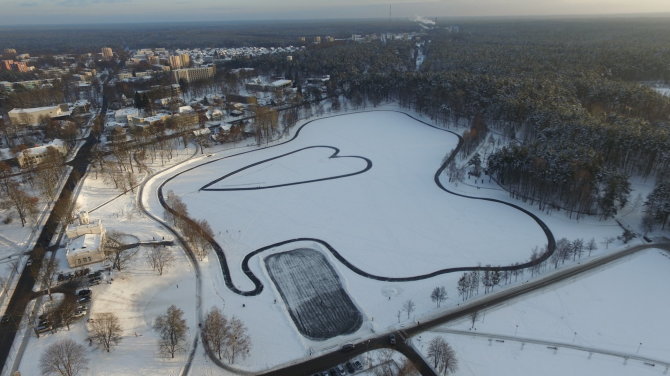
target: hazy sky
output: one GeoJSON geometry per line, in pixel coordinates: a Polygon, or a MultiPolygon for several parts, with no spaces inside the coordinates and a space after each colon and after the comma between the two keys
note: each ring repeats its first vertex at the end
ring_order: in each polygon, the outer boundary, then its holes
{"type": "Polygon", "coordinates": [[[393,17],[430,16],[482,16],[612,14],[637,13],[670,13],[670,0],[436,0],[432,1],[422,0],[387,1],[373,0],[163,0],[0,0],[0,25],[48,23],[79,23],[175,21],[269,19],[283,19],[388,17],[389,3],[393,3],[393,17]]]}

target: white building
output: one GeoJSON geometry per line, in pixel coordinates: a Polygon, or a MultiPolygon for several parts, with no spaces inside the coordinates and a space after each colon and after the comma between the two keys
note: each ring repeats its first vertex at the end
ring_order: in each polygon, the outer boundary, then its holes
{"type": "Polygon", "coordinates": [[[103,261],[105,258],[102,245],[103,243],[104,235],[98,234],[85,234],[69,241],[66,250],[66,256],[68,263],[71,268],[74,268],[103,261]]]}
{"type": "Polygon", "coordinates": [[[69,266],[73,268],[89,264],[103,261],[105,257],[103,245],[105,237],[105,230],[100,220],[90,221],[87,211],[82,211],[78,217],[79,223],[70,225],[66,227],[66,235],[69,240],[66,247],[66,256],[69,266]]]}
{"type": "Polygon", "coordinates": [[[18,163],[21,168],[25,168],[27,166],[35,166],[42,163],[47,155],[47,151],[52,148],[59,152],[63,156],[67,154],[67,147],[64,141],[59,139],[54,139],[51,143],[23,150],[17,154],[16,158],[18,163]]]}
{"type": "Polygon", "coordinates": [[[67,105],[58,105],[56,106],[52,106],[33,108],[16,108],[11,110],[8,114],[12,123],[16,125],[26,125],[35,126],[39,124],[42,118],[57,118],[71,115],[67,105]]]}
{"type": "Polygon", "coordinates": [[[116,111],[114,116],[115,118],[115,122],[119,123],[128,124],[131,118],[134,117],[139,117],[139,109],[133,107],[129,107],[127,108],[123,108],[116,111]]]}

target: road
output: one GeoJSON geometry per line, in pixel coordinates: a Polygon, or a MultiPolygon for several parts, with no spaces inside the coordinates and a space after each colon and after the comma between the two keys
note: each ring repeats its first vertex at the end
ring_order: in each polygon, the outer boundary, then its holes
{"type": "MultiPolygon", "coordinates": [[[[397,338],[408,338],[469,315],[504,303],[510,300],[536,291],[577,276],[642,251],[656,248],[665,250],[670,252],[670,243],[657,243],[636,246],[609,254],[559,271],[526,283],[474,300],[451,309],[438,317],[404,329],[400,331],[393,332],[397,338]]],[[[354,350],[347,353],[336,351],[313,358],[304,362],[272,370],[260,375],[267,376],[294,375],[307,375],[333,367],[369,350],[383,348],[390,348],[401,352],[407,356],[413,361],[422,361],[415,364],[423,376],[435,375],[432,371],[412,347],[404,345],[391,346],[388,342],[388,332],[380,336],[354,344],[354,350]]]]}
{"type": "MultiPolygon", "coordinates": [[[[40,270],[42,265],[45,254],[60,222],[62,212],[58,210],[52,210],[30,254],[30,260],[32,260],[32,267],[25,267],[20,275],[15,289],[9,301],[5,315],[10,319],[9,323],[0,325],[0,370],[4,368],[6,362],[19,328],[20,323],[27,306],[34,296],[33,291],[35,283],[34,270],[40,270]]],[[[91,133],[86,141],[69,164],[73,167],[53,208],[65,208],[69,207],[75,189],[88,168],[90,154],[93,147],[98,141],[98,134],[91,133]]],[[[100,114],[106,114],[107,103],[104,99],[100,114]]]]}
{"type": "Polygon", "coordinates": [[[670,362],[641,356],[634,354],[620,352],[604,349],[577,345],[569,343],[548,341],[520,337],[486,333],[469,331],[453,330],[440,328],[432,331],[458,335],[492,339],[503,341],[509,341],[534,344],[545,346],[551,349],[556,348],[566,348],[590,353],[599,354],[617,357],[624,359],[637,360],[644,363],[659,365],[665,367],[670,367],[670,362]]]}

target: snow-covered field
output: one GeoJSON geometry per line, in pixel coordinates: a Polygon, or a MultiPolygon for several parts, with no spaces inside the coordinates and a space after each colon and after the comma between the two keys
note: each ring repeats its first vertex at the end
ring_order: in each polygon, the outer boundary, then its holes
{"type": "MultiPolygon", "coordinates": [[[[428,341],[435,335],[442,335],[456,349],[461,366],[456,375],[487,375],[500,374],[500,369],[515,370],[515,374],[522,376],[540,374],[546,375],[563,374],[590,375],[594,374],[631,375],[662,374],[666,367],[661,365],[651,366],[641,361],[599,354],[589,355],[588,351],[561,348],[561,343],[646,357],[670,363],[670,347],[665,330],[670,307],[663,297],[667,295],[665,288],[670,282],[670,255],[658,250],[650,250],[621,260],[599,269],[480,313],[474,326],[474,332],[539,340],[560,343],[556,352],[544,345],[527,343],[522,347],[522,341],[490,341],[486,338],[455,334],[446,334],[437,330],[422,334],[420,342],[416,336],[414,344],[426,351],[428,341]]],[[[473,324],[467,318],[444,327],[468,332],[473,324]]]]}
{"type": "MultiPolygon", "coordinates": [[[[456,197],[439,189],[432,179],[444,156],[456,146],[457,138],[450,133],[421,124],[403,114],[392,112],[369,112],[322,119],[305,126],[295,140],[282,145],[215,161],[185,172],[166,184],[164,191],[172,190],[184,200],[192,217],[207,219],[216,233],[216,239],[226,250],[234,280],[241,289],[249,288],[239,269],[242,258],[255,249],[290,239],[304,237],[325,240],[353,264],[367,272],[380,276],[401,277],[423,274],[447,267],[475,266],[479,263],[497,265],[525,261],[532,248],[547,243],[544,234],[532,219],[518,210],[502,205],[456,197]],[[253,164],[266,161],[217,182],[207,189],[235,189],[286,184],[288,175],[296,182],[360,172],[365,165],[360,157],[368,158],[373,164],[369,171],[342,178],[261,190],[239,191],[212,191],[200,189],[214,180],[253,164]],[[332,150],[323,147],[268,160],[303,148],[328,144],[341,150],[337,158],[331,158],[332,150]]],[[[198,166],[195,162],[186,165],[183,169],[198,166]]]]}

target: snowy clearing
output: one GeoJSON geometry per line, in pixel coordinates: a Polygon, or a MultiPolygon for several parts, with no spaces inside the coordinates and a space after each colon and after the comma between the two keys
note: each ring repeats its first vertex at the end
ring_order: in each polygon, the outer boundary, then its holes
{"type": "MultiPolygon", "coordinates": [[[[447,334],[438,329],[422,334],[423,349],[433,335],[442,335],[453,345],[461,360],[461,369],[457,375],[481,375],[492,374],[500,369],[515,369],[525,370],[518,375],[533,375],[539,369],[550,372],[561,365],[560,374],[653,374],[644,372],[652,370],[657,374],[663,372],[666,367],[645,365],[644,362],[630,360],[626,366],[623,358],[598,354],[589,359],[589,352],[562,348],[561,343],[645,357],[670,362],[667,356],[670,349],[665,333],[658,328],[665,327],[670,308],[663,299],[652,298],[665,296],[664,288],[670,281],[670,255],[659,250],[650,250],[620,260],[602,268],[481,313],[474,324],[473,332],[557,342],[556,354],[545,346],[528,343],[521,349],[521,341],[489,341],[485,338],[476,338],[465,335],[447,334]],[[487,361],[482,361],[481,355],[486,350],[487,361]],[[489,362],[488,353],[498,361],[489,362]],[[549,366],[555,361],[556,367],[549,366]]],[[[469,331],[473,325],[469,317],[444,327],[450,329],[469,331]]]]}

